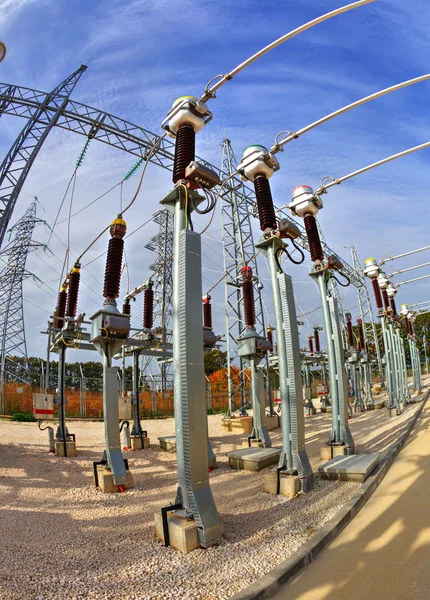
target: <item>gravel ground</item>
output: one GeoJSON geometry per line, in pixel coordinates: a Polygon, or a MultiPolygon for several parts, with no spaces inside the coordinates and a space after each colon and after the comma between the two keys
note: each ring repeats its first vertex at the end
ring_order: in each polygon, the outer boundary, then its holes
{"type": "MultiPolygon", "coordinates": [[[[217,547],[195,551],[186,556],[163,546],[155,539],[153,514],[174,499],[176,487],[176,456],[162,451],[156,445],[158,436],[174,434],[174,419],[144,421],[153,445],[145,452],[127,453],[137,487],[124,494],[101,494],[92,485],[92,461],[100,458],[103,446],[103,423],[69,422],[69,430],[76,434],[79,457],[74,459],[60,458],[47,454],[47,434],[38,431],[36,424],[0,421],[0,527],[2,543],[0,550],[0,600],[146,600],[182,598],[213,600],[226,599],[264,574],[292,553],[337,512],[360,486],[352,483],[317,481],[313,491],[290,500],[263,493],[262,484],[266,470],[256,473],[229,470],[226,452],[239,447],[245,436],[223,432],[221,425],[221,415],[209,416],[209,429],[219,468],[209,476],[218,509],[224,520],[225,536],[217,547]]],[[[359,452],[383,451],[400,435],[419,405],[408,406],[400,417],[391,420],[379,410],[354,417],[350,423],[359,452]]],[[[318,448],[326,441],[331,414],[318,414],[306,420],[306,435],[308,452],[314,469],[319,463],[318,448]]],[[[273,444],[280,445],[280,430],[271,433],[273,444]]]]}

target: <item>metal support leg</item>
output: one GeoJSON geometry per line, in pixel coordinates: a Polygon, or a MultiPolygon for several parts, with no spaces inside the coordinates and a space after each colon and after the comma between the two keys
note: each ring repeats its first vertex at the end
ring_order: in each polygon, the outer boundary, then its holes
{"type": "Polygon", "coordinates": [[[104,421],[105,447],[107,462],[108,466],[112,473],[113,481],[114,485],[124,485],[127,481],[127,475],[122,452],[119,428],[119,408],[118,401],[119,391],[118,368],[111,366],[111,357],[107,349],[108,355],[104,357],[103,374],[103,399],[104,421]]]}
{"type": "Polygon", "coordinates": [[[263,373],[257,369],[257,364],[254,356],[250,361],[251,379],[251,394],[253,413],[253,428],[251,437],[261,442],[264,447],[271,447],[271,440],[266,426],[265,405],[264,397],[265,389],[265,385],[263,373]]]}
{"type": "MultiPolygon", "coordinates": [[[[142,436],[143,433],[140,420],[139,383],[139,361],[140,351],[136,350],[138,351],[133,351],[132,379],[133,385],[133,424],[131,432],[131,436],[142,436]]],[[[142,450],[143,448],[143,442],[142,444],[142,450]]]]}
{"type": "Polygon", "coordinates": [[[65,400],[64,396],[65,380],[65,362],[66,348],[62,340],[60,343],[58,358],[58,392],[57,396],[59,421],[56,435],[56,439],[63,442],[64,452],[64,456],[67,457],[67,441],[70,436],[65,423],[65,400]]]}

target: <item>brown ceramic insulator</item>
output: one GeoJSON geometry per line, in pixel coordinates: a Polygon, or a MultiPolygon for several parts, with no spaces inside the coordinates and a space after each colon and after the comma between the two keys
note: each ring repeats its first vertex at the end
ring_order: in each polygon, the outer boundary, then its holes
{"type": "Polygon", "coordinates": [[[122,313],[129,316],[131,315],[131,307],[130,302],[129,300],[125,300],[125,301],[122,308],[122,313]]]}
{"type": "Polygon", "coordinates": [[[65,315],[69,317],[75,317],[76,315],[78,300],[78,296],[80,280],[80,265],[76,265],[72,271],[69,276],[69,281],[67,299],[65,315]]]}
{"type": "Polygon", "coordinates": [[[313,344],[313,338],[312,336],[308,336],[308,339],[309,351],[312,355],[314,353],[313,344]]]}
{"type": "Polygon", "coordinates": [[[62,328],[64,323],[63,319],[61,317],[65,317],[65,313],[67,298],[67,292],[62,288],[58,295],[57,306],[55,311],[54,328],[62,328]]]}
{"type": "Polygon", "coordinates": [[[260,227],[263,232],[268,229],[277,230],[277,224],[269,180],[263,175],[259,175],[254,179],[254,184],[260,227]]]}
{"type": "Polygon", "coordinates": [[[267,331],[267,339],[269,342],[273,350],[273,338],[272,329],[268,328],[267,331]]]}
{"type": "Polygon", "coordinates": [[[372,285],[374,293],[376,305],[378,309],[382,309],[383,305],[382,302],[381,291],[378,283],[376,278],[372,279],[372,285]]]}
{"type": "Polygon", "coordinates": [[[322,261],[324,256],[315,217],[312,215],[306,215],[304,218],[304,223],[307,235],[311,258],[312,262],[322,261]]]}
{"type": "Polygon", "coordinates": [[[115,299],[119,296],[122,267],[122,261],[124,242],[122,238],[118,237],[112,237],[109,241],[105,272],[103,297],[111,299],[115,299]]]}
{"type": "Polygon", "coordinates": [[[393,316],[395,317],[397,316],[397,312],[396,307],[395,300],[394,298],[390,298],[389,301],[390,306],[392,310],[393,316]]]}
{"type": "Polygon", "coordinates": [[[415,331],[414,324],[413,322],[409,320],[410,328],[410,332],[412,337],[413,336],[415,335],[415,331]]]}
{"type": "Polygon", "coordinates": [[[319,333],[318,329],[315,329],[314,332],[315,347],[315,351],[318,353],[320,353],[320,342],[319,333]]]}
{"type": "Polygon", "coordinates": [[[195,132],[192,126],[185,123],[184,125],[180,126],[177,132],[176,137],[173,171],[173,182],[175,183],[180,180],[185,179],[185,171],[190,162],[194,161],[195,157],[195,132]]]}
{"type": "Polygon", "coordinates": [[[212,328],[212,306],[210,302],[210,297],[208,298],[206,297],[203,301],[203,324],[205,328],[213,329],[212,328]]]}
{"type": "Polygon", "coordinates": [[[357,325],[359,338],[361,349],[364,349],[366,346],[364,336],[363,323],[361,318],[357,318],[357,325]]]}
{"type": "Polygon", "coordinates": [[[350,317],[347,317],[346,320],[346,325],[348,338],[348,342],[350,347],[354,347],[354,338],[353,334],[352,323],[350,317]]]}
{"type": "Polygon", "coordinates": [[[144,293],[144,297],[143,320],[143,327],[146,329],[152,329],[153,325],[153,320],[154,298],[154,292],[151,285],[150,287],[145,288],[144,293]]]}
{"type": "Polygon", "coordinates": [[[385,309],[388,309],[390,305],[390,303],[387,292],[384,288],[382,291],[382,297],[385,309]]]}
{"type": "Polygon", "coordinates": [[[255,316],[254,293],[253,285],[252,281],[244,281],[242,284],[242,288],[244,307],[244,312],[246,326],[250,328],[255,326],[255,316]]]}

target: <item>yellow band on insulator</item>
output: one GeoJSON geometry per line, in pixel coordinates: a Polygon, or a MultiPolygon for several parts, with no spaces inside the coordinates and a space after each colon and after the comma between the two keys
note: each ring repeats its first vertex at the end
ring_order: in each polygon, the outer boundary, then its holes
{"type": "Polygon", "coordinates": [[[126,226],[126,222],[122,219],[120,218],[116,218],[111,224],[111,226],[119,224],[118,225],[126,226]]]}
{"type": "Polygon", "coordinates": [[[63,285],[61,288],[62,293],[63,292],[66,292],[67,290],[67,285],[63,285]]]}
{"type": "Polygon", "coordinates": [[[78,267],[73,267],[71,272],[74,273],[78,273],[80,272],[80,268],[78,267]]]}

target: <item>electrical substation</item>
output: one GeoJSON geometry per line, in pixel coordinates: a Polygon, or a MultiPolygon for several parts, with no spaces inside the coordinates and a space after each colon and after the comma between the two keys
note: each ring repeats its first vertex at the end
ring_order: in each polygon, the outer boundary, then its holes
{"type": "MultiPolygon", "coordinates": [[[[318,135],[332,124],[334,146],[342,141],[337,124],[352,119],[358,129],[382,103],[381,114],[401,92],[409,98],[430,80],[430,73],[389,82],[366,94],[367,82],[339,109],[328,95],[309,112],[317,119],[297,130],[272,130],[275,117],[253,101],[253,127],[244,127],[242,72],[252,75],[255,64],[293,48],[295,38],[305,45],[311,29],[326,40],[319,53],[330,44],[337,21],[347,30],[366,9],[374,20],[381,0],[359,0],[311,19],[253,53],[231,71],[209,78],[201,92],[187,69],[158,95],[156,110],[140,112],[139,125],[104,111],[100,94],[97,108],[74,100],[98,62],[83,64],[48,93],[13,83],[0,83],[0,115],[20,117],[24,125],[6,151],[0,170],[0,308],[1,330],[0,395],[0,497],[4,506],[5,559],[4,599],[181,598],[213,600],[264,598],[325,598],[340,591],[333,582],[361,590],[361,578],[383,582],[389,571],[368,576],[374,564],[385,564],[391,540],[412,525],[389,529],[415,512],[421,520],[422,545],[428,544],[423,492],[413,491],[411,479],[427,476],[429,441],[424,425],[430,383],[427,352],[430,301],[421,301],[429,274],[407,279],[409,271],[428,267],[430,262],[414,264],[415,254],[430,250],[416,242],[412,233],[385,240],[384,229],[408,220],[412,206],[379,200],[365,179],[379,177],[390,193],[396,183],[383,177],[384,167],[428,148],[430,142],[375,144],[373,161],[365,165],[352,140],[335,168],[351,170],[344,176],[323,175],[327,161],[318,135]],[[57,157],[50,140],[78,138],[81,150],[65,187],[54,175],[57,157]],[[90,180],[87,163],[120,155],[128,170],[119,180],[115,169],[90,180]],[[56,198],[46,210],[35,173],[49,155],[50,191],[56,198]],[[370,196],[371,216],[357,202],[356,181],[364,183],[357,193],[370,196]],[[320,565],[335,556],[336,572],[311,564],[321,551],[320,565]],[[381,548],[385,554],[368,560],[366,548],[381,548]],[[82,191],[94,179],[97,198],[82,191]],[[230,107],[237,122],[229,139],[230,107]],[[369,520],[374,537],[361,538],[369,520]],[[343,551],[348,558],[348,577],[343,569],[343,551]],[[363,568],[360,577],[352,571],[355,562],[363,568]],[[33,272],[38,259],[44,263],[43,271],[33,272]],[[144,128],[146,115],[152,119],[151,131],[144,128]],[[297,147],[301,160],[290,165],[297,147]]],[[[0,44],[1,68],[15,59],[12,41],[0,44]]],[[[277,128],[295,120],[293,100],[277,128]]],[[[348,598],[372,597],[368,592],[350,592],[348,598]]]]}

